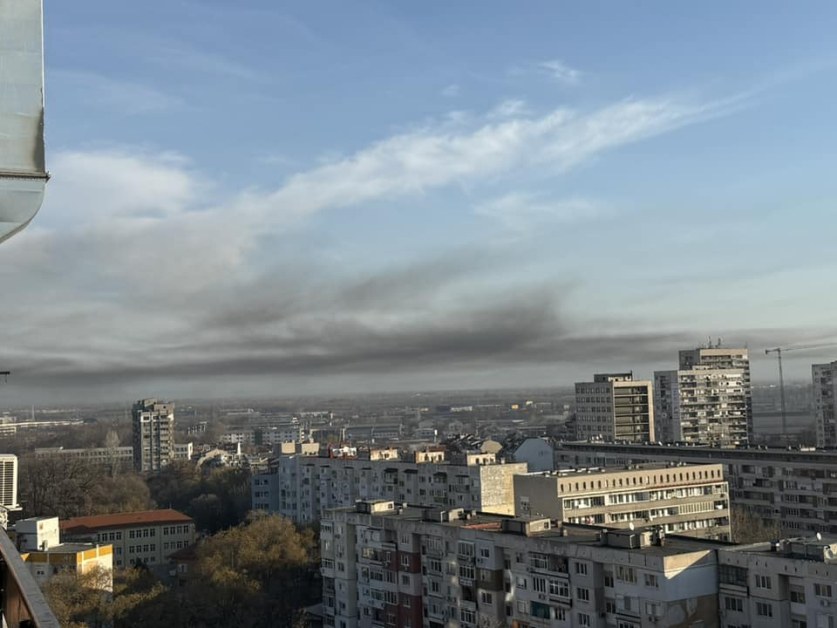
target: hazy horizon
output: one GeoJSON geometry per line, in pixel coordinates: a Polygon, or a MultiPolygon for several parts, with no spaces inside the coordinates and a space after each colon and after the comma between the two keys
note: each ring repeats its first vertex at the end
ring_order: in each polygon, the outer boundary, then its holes
{"type": "Polygon", "coordinates": [[[0,334],[0,369],[14,372],[0,391],[1,405],[165,397],[247,396],[562,385],[590,378],[594,372],[632,370],[640,377],[676,366],[677,352],[722,337],[726,346],[749,345],[754,381],[777,381],[776,360],[764,348],[830,345],[785,355],[787,380],[809,380],[811,363],[837,360],[834,234],[837,229],[837,181],[830,170],[837,133],[832,110],[837,84],[837,6],[824,2],[806,13],[784,3],[663,5],[467,2],[422,4],[273,2],[254,0],[245,7],[217,1],[175,3],[153,0],[138,5],[82,0],[45,7],[47,165],[52,174],[42,211],[25,231],[0,247],[0,277],[5,323],[0,334]]]}

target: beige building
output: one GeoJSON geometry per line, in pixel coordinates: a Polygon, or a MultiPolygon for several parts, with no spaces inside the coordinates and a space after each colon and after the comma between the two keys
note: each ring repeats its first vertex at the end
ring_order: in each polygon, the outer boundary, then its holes
{"type": "Polygon", "coordinates": [[[523,627],[686,627],[718,625],[716,548],[711,542],[671,538],[646,530],[605,531],[564,524],[556,527],[549,519],[523,519],[452,509],[399,508],[392,502],[360,502],[353,507],[327,512],[321,525],[324,625],[336,628],[471,628],[497,626],[523,627]]]}
{"type": "Polygon", "coordinates": [[[59,521],[58,517],[34,517],[16,522],[12,535],[23,560],[27,565],[36,581],[41,585],[60,572],[72,572],[81,576],[98,568],[100,575],[94,586],[105,591],[112,592],[113,550],[111,544],[73,543],[61,543],[59,521]]]}
{"type": "Polygon", "coordinates": [[[80,517],[62,521],[60,525],[63,538],[70,540],[113,545],[114,557],[113,563],[117,568],[140,564],[152,567],[165,565],[169,555],[179,549],[187,547],[195,542],[195,524],[191,518],[177,511],[170,509],[80,517]]]}
{"type": "Polygon", "coordinates": [[[575,384],[576,414],[576,427],[579,439],[598,439],[610,442],[647,442],[655,440],[654,423],[653,395],[651,381],[633,380],[633,373],[618,373],[614,374],[595,374],[593,382],[580,382],[575,384]]]}
{"type": "Polygon", "coordinates": [[[174,403],[161,403],[155,399],[144,399],[135,403],[132,409],[133,431],[133,446],[134,466],[137,471],[143,473],[158,472],[172,460],[175,454],[174,433],[174,403]]]}
{"type": "Polygon", "coordinates": [[[724,476],[724,467],[719,464],[697,465],[643,464],[624,467],[573,469],[544,473],[534,473],[514,476],[515,512],[517,516],[547,517],[562,522],[619,528],[657,526],[667,533],[722,540],[730,540],[730,515],[729,488],[724,476]]]}

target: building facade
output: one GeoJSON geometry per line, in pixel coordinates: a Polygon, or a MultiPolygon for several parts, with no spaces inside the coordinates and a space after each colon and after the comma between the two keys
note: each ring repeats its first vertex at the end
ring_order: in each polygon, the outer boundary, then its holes
{"type": "Polygon", "coordinates": [[[0,454],[0,506],[8,510],[19,510],[18,499],[18,459],[16,455],[10,454],[0,454]]]}
{"type": "Polygon", "coordinates": [[[133,446],[134,466],[137,471],[143,473],[149,473],[158,472],[170,463],[174,455],[174,403],[161,403],[155,399],[144,399],[135,403],[132,409],[133,431],[133,446]]]}
{"type": "Polygon", "coordinates": [[[576,427],[578,438],[589,439],[595,438],[610,442],[648,442],[655,439],[653,397],[651,381],[634,381],[632,373],[618,373],[616,374],[595,374],[593,382],[580,382],[575,384],[576,416],[576,427]]]}
{"type": "Polygon", "coordinates": [[[134,463],[134,451],[132,446],[120,446],[116,447],[74,448],[66,449],[62,447],[35,448],[35,458],[43,458],[52,457],[64,460],[81,460],[89,463],[113,468],[130,469],[134,463]]]}
{"type": "Polygon", "coordinates": [[[826,364],[816,364],[812,366],[813,394],[813,399],[818,447],[837,447],[837,414],[835,414],[835,405],[837,398],[837,361],[826,364]]]}
{"type": "Polygon", "coordinates": [[[321,526],[321,551],[325,626],[337,628],[420,628],[512,626],[518,628],[530,627],[681,626],[717,626],[717,560],[714,547],[706,542],[668,539],[657,532],[642,530],[604,531],[581,526],[556,526],[548,519],[522,519],[475,513],[460,509],[399,508],[392,502],[359,502],[355,507],[327,512],[321,526]]]}
{"type": "Polygon", "coordinates": [[[667,442],[731,446],[749,443],[752,436],[752,403],[748,349],[714,347],[679,351],[679,370],[654,372],[654,408],[657,439],[667,442]]]}
{"type": "Polygon", "coordinates": [[[333,458],[309,455],[279,455],[268,473],[254,475],[252,481],[252,508],[278,513],[300,523],[309,523],[319,520],[324,510],[350,506],[360,499],[388,499],[403,503],[468,508],[505,514],[514,513],[513,475],[527,472],[526,463],[501,463],[491,453],[461,454],[448,461],[440,460],[445,454],[426,456],[420,451],[412,462],[396,459],[397,450],[383,450],[388,456],[381,456],[373,449],[364,458],[354,457],[333,458]]]}
{"type": "Polygon", "coordinates": [[[731,540],[729,489],[724,477],[724,466],[719,464],[695,465],[656,463],[616,468],[612,467],[561,470],[553,473],[531,473],[513,477],[517,516],[547,517],[561,522],[604,526],[616,528],[659,526],[667,533],[721,540],[731,540]]]}
{"type": "Polygon", "coordinates": [[[144,565],[152,568],[166,565],[169,555],[178,550],[192,545],[195,541],[195,524],[191,518],[175,510],[164,509],[159,510],[101,515],[73,518],[60,522],[62,538],[72,541],[105,544],[111,544],[113,548],[113,564],[117,567],[144,565]]]}
{"type": "Polygon", "coordinates": [[[650,462],[665,463],[675,459],[690,464],[723,464],[729,485],[732,505],[745,507],[763,519],[766,524],[781,523],[784,535],[821,534],[837,535],[837,452],[829,451],[751,448],[732,448],[613,444],[576,442],[559,444],[556,449],[556,463],[560,467],[629,465],[650,462]]]}

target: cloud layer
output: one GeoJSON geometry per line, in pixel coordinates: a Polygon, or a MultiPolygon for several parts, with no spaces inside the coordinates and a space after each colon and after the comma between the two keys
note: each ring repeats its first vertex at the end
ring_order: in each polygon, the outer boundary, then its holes
{"type": "MultiPolygon", "coordinates": [[[[465,183],[479,195],[484,181],[502,181],[517,172],[538,170],[556,176],[606,151],[733,111],[742,103],[736,98],[703,102],[667,97],[623,100],[589,112],[560,108],[534,115],[521,106],[421,126],[377,141],[350,154],[296,173],[272,190],[220,190],[184,156],[133,149],[64,151],[53,156],[50,166],[54,176],[42,215],[29,230],[0,249],[0,286],[5,296],[5,316],[11,322],[0,331],[0,359],[14,371],[17,397],[56,400],[72,394],[108,398],[153,392],[152,387],[189,394],[194,391],[234,394],[244,382],[261,381],[266,394],[275,390],[275,378],[326,378],[354,373],[370,381],[395,377],[420,386],[423,373],[492,371],[522,365],[538,367],[608,358],[632,362],[667,358],[687,340],[682,334],[646,333],[632,329],[606,335],[564,314],[573,278],[557,276],[554,281],[505,281],[496,251],[479,249],[363,271],[322,263],[314,247],[309,258],[280,262],[274,253],[317,212],[348,211],[372,202],[420,197],[430,191],[465,183]]],[[[478,200],[476,213],[516,225],[594,219],[608,209],[580,196],[558,201],[524,191],[478,200]]]]}

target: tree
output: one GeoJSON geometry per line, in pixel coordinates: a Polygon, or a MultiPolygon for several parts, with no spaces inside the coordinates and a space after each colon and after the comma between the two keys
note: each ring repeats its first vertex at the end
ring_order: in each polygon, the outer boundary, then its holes
{"type": "Polygon", "coordinates": [[[99,628],[111,625],[113,618],[111,599],[112,575],[111,570],[98,566],[83,574],[78,574],[74,571],[63,571],[51,577],[43,586],[43,591],[51,609],[62,627],[79,628],[99,628]]]}
{"type": "Polygon", "coordinates": [[[187,624],[197,626],[247,625],[254,627],[291,627],[299,625],[303,605],[314,603],[319,596],[317,545],[314,535],[308,530],[298,530],[287,518],[252,512],[245,523],[211,537],[198,550],[198,558],[183,595],[184,604],[189,607],[187,624]]]}
{"type": "Polygon", "coordinates": [[[767,520],[763,519],[755,512],[743,506],[735,506],[731,507],[731,521],[732,537],[734,542],[745,544],[776,540],[782,536],[781,522],[775,519],[767,520]]]}
{"type": "Polygon", "coordinates": [[[105,466],[78,459],[66,459],[50,456],[38,458],[30,455],[21,459],[20,486],[20,500],[28,516],[57,516],[64,519],[80,516],[125,511],[145,510],[152,506],[149,491],[144,481],[133,472],[113,476],[105,466]]]}

